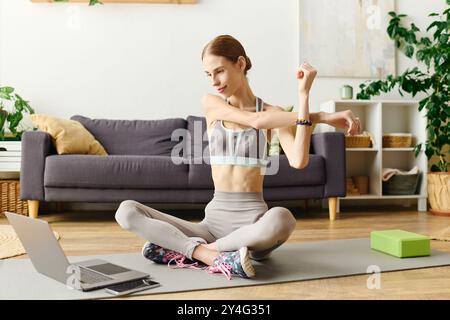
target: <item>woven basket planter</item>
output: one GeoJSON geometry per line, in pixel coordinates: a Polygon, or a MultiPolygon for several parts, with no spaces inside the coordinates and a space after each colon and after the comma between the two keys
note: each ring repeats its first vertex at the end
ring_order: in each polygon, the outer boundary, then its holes
{"type": "Polygon", "coordinates": [[[411,195],[415,194],[418,185],[420,174],[411,174],[409,175],[393,175],[388,181],[384,181],[382,186],[383,190],[383,195],[411,195]]]}
{"type": "Polygon", "coordinates": [[[28,205],[27,201],[20,200],[20,180],[0,180],[1,197],[0,206],[0,215],[4,215],[4,211],[9,211],[15,213],[24,215],[28,215],[28,205]]]}
{"type": "Polygon", "coordinates": [[[430,205],[430,211],[432,214],[450,217],[450,172],[431,172],[427,174],[428,180],[427,190],[428,192],[428,198],[430,205]]]}

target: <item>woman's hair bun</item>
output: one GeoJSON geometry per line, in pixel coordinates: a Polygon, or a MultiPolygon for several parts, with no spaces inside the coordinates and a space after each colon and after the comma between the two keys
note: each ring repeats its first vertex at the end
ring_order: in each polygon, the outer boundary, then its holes
{"type": "Polygon", "coordinates": [[[252,66],[252,64],[250,59],[247,55],[245,56],[246,62],[246,71],[250,70],[252,66]]]}

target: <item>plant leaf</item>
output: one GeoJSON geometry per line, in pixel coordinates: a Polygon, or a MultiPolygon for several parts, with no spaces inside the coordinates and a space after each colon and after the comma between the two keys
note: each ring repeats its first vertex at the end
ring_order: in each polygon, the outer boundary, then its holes
{"type": "Polygon", "coordinates": [[[10,95],[6,93],[0,92],[0,98],[3,99],[7,100],[11,100],[11,99],[10,95]]]}
{"type": "Polygon", "coordinates": [[[10,87],[0,87],[0,92],[8,94],[11,94],[14,90],[14,88],[10,87]]]}
{"type": "Polygon", "coordinates": [[[407,47],[406,45],[405,51],[405,55],[410,58],[413,56],[414,52],[414,47],[410,45],[408,45],[407,47]]]}

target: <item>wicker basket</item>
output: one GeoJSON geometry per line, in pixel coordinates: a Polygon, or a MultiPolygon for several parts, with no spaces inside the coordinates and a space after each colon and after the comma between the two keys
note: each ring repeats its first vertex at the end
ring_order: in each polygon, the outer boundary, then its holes
{"type": "Polygon", "coordinates": [[[346,148],[366,148],[371,147],[371,140],[370,136],[366,135],[355,135],[351,136],[346,134],[345,139],[346,148]]]}
{"type": "Polygon", "coordinates": [[[420,176],[420,173],[416,174],[400,175],[393,175],[388,181],[384,181],[382,186],[383,190],[383,195],[410,195],[415,194],[418,184],[420,176]]]}
{"type": "Polygon", "coordinates": [[[382,143],[384,148],[407,148],[411,146],[412,138],[412,134],[406,133],[391,133],[393,134],[389,134],[383,135],[383,139],[382,143]]]}
{"type": "Polygon", "coordinates": [[[0,180],[1,195],[0,208],[0,215],[3,215],[5,211],[8,211],[24,215],[28,215],[28,205],[27,201],[20,200],[20,184],[19,180],[0,180]]]}

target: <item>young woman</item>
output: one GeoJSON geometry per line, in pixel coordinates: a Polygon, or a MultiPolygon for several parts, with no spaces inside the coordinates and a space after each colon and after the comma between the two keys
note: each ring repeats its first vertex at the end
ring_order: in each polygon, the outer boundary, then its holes
{"type": "Polygon", "coordinates": [[[209,141],[211,170],[215,188],[214,197],[206,206],[204,219],[198,224],[177,218],[131,200],[122,202],[116,213],[116,220],[124,228],[138,234],[148,241],[141,250],[145,257],[157,263],[174,263],[177,268],[201,268],[210,273],[224,273],[229,280],[234,275],[249,278],[256,276],[250,259],[259,260],[267,258],[271,252],[287,240],[295,228],[297,220],[288,209],[281,207],[269,208],[263,198],[263,184],[265,168],[268,162],[266,148],[274,131],[278,132],[281,145],[292,167],[302,169],[308,165],[311,131],[311,123],[322,123],[348,129],[349,135],[361,132],[359,120],[350,110],[333,113],[310,113],[308,103],[310,90],[317,71],[307,63],[303,63],[297,71],[299,107],[298,112],[286,112],[280,107],[264,102],[251,91],[246,75],[252,65],[242,45],[228,34],[217,37],[207,44],[202,53],[203,65],[207,76],[219,95],[207,94],[202,100],[209,141]]]}

